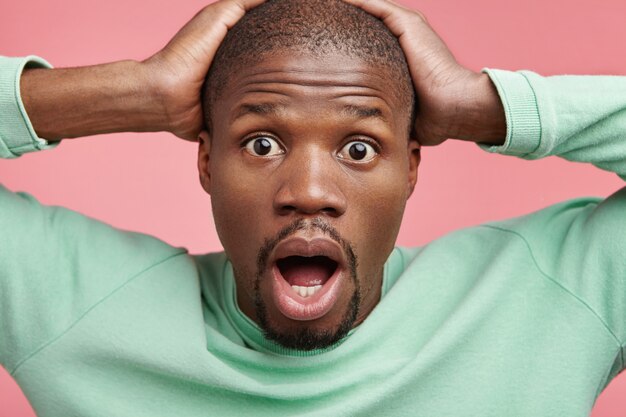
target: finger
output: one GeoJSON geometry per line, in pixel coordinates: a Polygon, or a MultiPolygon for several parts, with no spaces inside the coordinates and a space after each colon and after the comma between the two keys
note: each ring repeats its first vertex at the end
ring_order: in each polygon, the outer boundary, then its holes
{"type": "Polygon", "coordinates": [[[225,36],[227,31],[231,29],[245,14],[249,10],[265,2],[265,0],[221,0],[207,6],[198,12],[175,36],[169,44],[188,42],[191,50],[196,49],[198,45],[203,49],[205,45],[203,41],[198,42],[198,39],[202,39],[209,40],[209,44],[216,49],[220,42],[225,36]],[[188,38],[192,39],[189,41],[185,40],[188,38]]]}
{"type": "Polygon", "coordinates": [[[237,3],[247,11],[265,2],[265,0],[235,0],[236,4],[237,3]]]}
{"type": "Polygon", "coordinates": [[[397,22],[408,16],[413,15],[412,17],[418,16],[423,19],[423,15],[416,11],[404,7],[392,1],[384,0],[342,0],[348,3],[360,8],[383,21],[396,36],[401,36],[405,30],[402,26],[394,23],[397,22]]]}
{"type": "Polygon", "coordinates": [[[227,9],[227,13],[223,14],[224,18],[223,22],[227,27],[229,29],[237,23],[243,16],[246,12],[259,5],[265,2],[265,0],[221,0],[223,1],[213,4],[216,6],[222,6],[227,9]]]}
{"type": "Polygon", "coordinates": [[[428,26],[428,23],[422,14],[414,10],[409,9],[387,0],[342,0],[347,3],[351,4],[382,20],[383,22],[394,35],[402,41],[403,36],[410,30],[415,30],[421,26],[428,26]]]}
{"type": "Polygon", "coordinates": [[[398,6],[387,1],[383,0],[344,0],[345,2],[353,5],[362,9],[376,17],[382,20],[389,18],[392,14],[397,13],[398,6]]]}

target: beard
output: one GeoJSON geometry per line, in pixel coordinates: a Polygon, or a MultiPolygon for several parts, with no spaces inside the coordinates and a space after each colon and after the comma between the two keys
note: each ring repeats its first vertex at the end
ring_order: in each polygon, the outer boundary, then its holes
{"type": "Polygon", "coordinates": [[[340,236],[337,230],[320,218],[316,218],[309,221],[299,219],[279,231],[273,239],[266,239],[257,256],[257,271],[255,281],[255,289],[254,300],[257,319],[266,339],[272,340],[285,348],[308,351],[327,348],[341,341],[353,327],[358,315],[361,301],[357,271],[357,259],[351,244],[340,236]],[[355,288],[352,294],[345,312],[338,326],[326,329],[314,329],[305,325],[282,329],[272,324],[268,317],[266,303],[261,295],[260,286],[263,274],[267,267],[268,258],[278,243],[298,231],[307,229],[321,231],[341,246],[346,257],[348,271],[355,288]]]}

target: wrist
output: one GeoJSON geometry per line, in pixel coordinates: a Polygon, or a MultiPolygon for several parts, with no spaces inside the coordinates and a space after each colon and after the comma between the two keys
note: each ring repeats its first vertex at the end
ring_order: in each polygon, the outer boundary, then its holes
{"type": "Polygon", "coordinates": [[[159,126],[155,130],[171,132],[175,130],[176,118],[172,109],[172,102],[175,101],[176,93],[176,77],[169,68],[165,60],[160,59],[158,54],[138,63],[140,69],[139,73],[144,81],[146,88],[146,93],[150,98],[152,109],[158,120],[154,123],[159,126]]]}
{"type": "Polygon", "coordinates": [[[189,140],[195,140],[202,127],[202,114],[200,101],[201,90],[206,72],[201,71],[199,77],[190,75],[191,70],[161,51],[148,59],[141,62],[142,72],[148,81],[149,88],[155,113],[159,115],[158,130],[168,131],[181,138],[189,140]]]}
{"type": "Polygon", "coordinates": [[[503,105],[495,87],[488,75],[484,73],[472,73],[467,78],[457,116],[455,118],[458,122],[453,137],[464,140],[495,145],[502,145],[505,140],[507,130],[506,121],[503,105]]]}
{"type": "Polygon", "coordinates": [[[169,126],[166,108],[167,98],[162,90],[158,74],[153,72],[144,62],[131,60],[127,60],[109,64],[117,67],[110,73],[109,86],[112,90],[111,95],[112,107],[109,109],[115,120],[111,125],[116,131],[152,132],[163,131],[168,131],[169,126]],[[115,88],[114,84],[120,87],[115,88]]]}

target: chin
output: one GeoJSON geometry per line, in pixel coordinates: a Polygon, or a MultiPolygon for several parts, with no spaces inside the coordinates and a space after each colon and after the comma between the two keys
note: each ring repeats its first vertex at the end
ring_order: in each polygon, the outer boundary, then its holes
{"type": "Polygon", "coordinates": [[[307,351],[326,348],[334,345],[343,339],[354,326],[359,312],[360,298],[359,289],[355,287],[354,291],[344,304],[343,308],[336,306],[337,312],[333,311],[322,317],[308,321],[293,320],[281,314],[277,308],[268,308],[267,304],[257,291],[255,301],[256,315],[260,326],[266,338],[273,341],[286,348],[307,351]]]}
{"type": "Polygon", "coordinates": [[[328,347],[342,339],[353,327],[359,313],[361,298],[359,281],[357,275],[357,259],[351,244],[341,237],[340,233],[322,218],[297,220],[283,229],[272,239],[268,239],[260,249],[257,258],[258,262],[254,290],[255,317],[268,338],[290,349],[310,350],[328,347]]]}

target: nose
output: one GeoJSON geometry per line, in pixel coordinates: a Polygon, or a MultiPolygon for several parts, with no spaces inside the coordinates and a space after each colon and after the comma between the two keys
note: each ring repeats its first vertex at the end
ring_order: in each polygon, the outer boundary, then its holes
{"type": "Polygon", "coordinates": [[[341,173],[331,156],[323,155],[316,155],[310,154],[303,158],[294,158],[283,163],[283,171],[281,175],[282,180],[274,198],[273,204],[275,212],[281,215],[299,214],[304,215],[315,215],[324,214],[333,217],[338,217],[345,213],[347,206],[347,200],[340,187],[341,173]]]}

